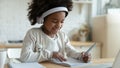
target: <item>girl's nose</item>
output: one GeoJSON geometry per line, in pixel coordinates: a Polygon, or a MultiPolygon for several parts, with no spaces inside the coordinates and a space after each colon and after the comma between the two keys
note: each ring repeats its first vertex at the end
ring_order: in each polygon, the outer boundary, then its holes
{"type": "Polygon", "coordinates": [[[57,23],[56,26],[58,28],[59,28],[63,25],[61,23],[57,23]]]}

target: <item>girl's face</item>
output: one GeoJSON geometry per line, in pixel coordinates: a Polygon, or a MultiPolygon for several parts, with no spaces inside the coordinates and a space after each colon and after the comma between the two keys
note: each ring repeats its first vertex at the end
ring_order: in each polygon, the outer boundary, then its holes
{"type": "Polygon", "coordinates": [[[64,22],[65,16],[65,12],[58,12],[54,13],[46,17],[43,25],[43,32],[52,37],[57,34],[57,33],[62,27],[64,22]]]}

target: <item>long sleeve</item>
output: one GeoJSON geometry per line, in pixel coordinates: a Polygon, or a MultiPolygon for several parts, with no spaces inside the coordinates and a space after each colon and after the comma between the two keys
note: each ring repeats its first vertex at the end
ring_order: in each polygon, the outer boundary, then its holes
{"type": "Polygon", "coordinates": [[[61,35],[62,37],[60,38],[64,41],[62,42],[64,47],[66,48],[64,49],[67,54],[67,56],[74,58],[76,58],[76,59],[81,57],[80,52],[72,46],[69,40],[69,39],[65,33],[62,33],[61,35]]]}
{"type": "Polygon", "coordinates": [[[80,52],[74,48],[71,44],[69,40],[68,39],[65,43],[65,49],[67,53],[67,55],[77,59],[78,58],[82,57],[81,56],[80,52]]]}
{"type": "Polygon", "coordinates": [[[36,30],[32,29],[28,31],[24,39],[23,44],[21,55],[20,60],[24,62],[37,62],[35,61],[39,62],[47,60],[51,58],[52,53],[48,50],[43,48],[42,42],[38,43],[38,41],[42,41],[41,40],[37,38],[41,36],[38,35],[39,31],[34,31],[36,30]]]}

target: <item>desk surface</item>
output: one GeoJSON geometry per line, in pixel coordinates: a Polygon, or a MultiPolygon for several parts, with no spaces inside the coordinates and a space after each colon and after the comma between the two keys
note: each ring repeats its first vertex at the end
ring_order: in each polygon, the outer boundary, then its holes
{"type": "Polygon", "coordinates": [[[14,43],[10,43],[12,44],[0,44],[0,48],[22,48],[22,43],[16,43],[18,44],[14,43]]]}
{"type": "MultiPolygon", "coordinates": [[[[42,62],[44,63],[40,63],[45,66],[47,67],[45,68],[69,68],[71,67],[66,67],[59,65],[48,62],[42,62]]],[[[106,63],[110,63],[114,61],[114,59],[112,58],[108,58],[106,59],[96,59],[92,60],[94,64],[106,63]]]]}
{"type": "MultiPolygon", "coordinates": [[[[52,63],[48,62],[41,62],[43,63],[39,63],[41,64],[47,68],[69,68],[71,67],[66,67],[52,63]]],[[[114,59],[112,58],[106,58],[102,59],[95,59],[91,61],[93,61],[93,65],[94,64],[107,63],[110,63],[114,61],[114,59]]],[[[6,64],[5,68],[8,68],[6,64]]]]}
{"type": "MultiPolygon", "coordinates": [[[[0,48],[21,48],[22,47],[22,43],[10,43],[6,44],[0,44],[0,48]]],[[[75,41],[71,41],[71,44],[74,46],[90,46],[96,42],[83,42],[75,41]]],[[[99,44],[101,43],[96,43],[99,44]]]]}

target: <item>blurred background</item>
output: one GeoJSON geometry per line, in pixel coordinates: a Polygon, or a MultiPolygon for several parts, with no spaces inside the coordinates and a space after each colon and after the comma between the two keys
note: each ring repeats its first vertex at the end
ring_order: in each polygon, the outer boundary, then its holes
{"type": "MultiPolygon", "coordinates": [[[[69,37],[71,41],[86,42],[96,42],[100,43],[101,47],[100,52],[101,52],[100,57],[115,57],[117,53],[120,48],[120,41],[119,43],[120,37],[120,19],[119,21],[120,15],[120,0],[73,0],[73,9],[69,14],[65,21],[64,26],[62,29],[68,36],[69,37]]],[[[36,26],[31,26],[29,20],[28,22],[27,13],[28,3],[32,0],[0,0],[0,44],[17,43],[21,43],[24,38],[25,34],[26,34],[27,30],[33,27],[38,27],[42,26],[39,24],[34,25],[36,26]]]]}

